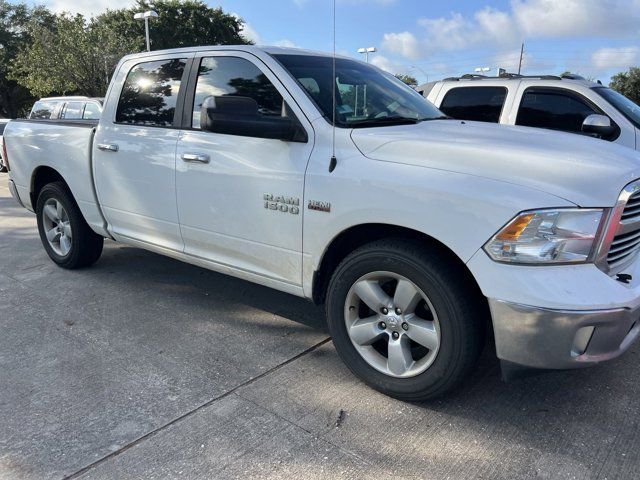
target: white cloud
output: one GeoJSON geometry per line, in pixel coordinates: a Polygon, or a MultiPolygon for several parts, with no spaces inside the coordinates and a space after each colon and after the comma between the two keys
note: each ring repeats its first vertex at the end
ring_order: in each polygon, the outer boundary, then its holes
{"type": "Polygon", "coordinates": [[[512,4],[513,16],[522,32],[528,37],[542,37],[595,36],[616,37],[628,34],[633,34],[639,31],[638,22],[640,15],[637,8],[640,2],[617,0],[514,0],[512,4]]]}
{"type": "Polygon", "coordinates": [[[258,32],[249,24],[245,22],[242,26],[240,33],[247,39],[251,41],[256,44],[262,44],[262,39],[258,32]]]}
{"type": "Polygon", "coordinates": [[[610,48],[601,48],[592,53],[591,60],[592,66],[596,69],[600,71],[611,69],[625,69],[637,64],[640,59],[640,47],[634,46],[628,46],[630,47],[610,48]]]}
{"type": "Polygon", "coordinates": [[[474,13],[473,17],[466,17],[459,13],[453,13],[448,17],[442,17],[433,19],[423,18],[418,20],[418,25],[423,28],[423,37],[421,41],[421,50],[426,53],[437,51],[449,51],[465,49],[472,46],[489,45],[504,45],[510,43],[518,43],[518,33],[508,13],[487,7],[474,13]]]}
{"type": "MultiPolygon", "coordinates": [[[[360,5],[368,3],[373,3],[377,4],[381,6],[389,6],[395,4],[399,0],[337,0],[338,5],[339,4],[356,5],[360,5]]],[[[295,0],[293,1],[299,1],[295,0]]],[[[302,1],[308,1],[304,0],[302,1]]]]}
{"type": "Polygon", "coordinates": [[[375,55],[370,58],[370,63],[375,66],[390,73],[395,74],[410,74],[410,69],[406,66],[392,61],[386,57],[381,55],[375,55]]]}
{"type": "MultiPolygon", "coordinates": [[[[497,68],[503,68],[508,72],[513,73],[517,73],[520,61],[520,49],[516,49],[512,50],[499,52],[489,57],[489,64],[494,66],[497,68]]],[[[522,60],[522,74],[532,73],[538,73],[542,71],[552,70],[556,69],[556,62],[541,59],[525,51],[522,60]]]]}
{"type": "Polygon", "coordinates": [[[281,47],[290,48],[301,48],[289,39],[282,39],[273,43],[273,45],[281,47]]]}
{"type": "Polygon", "coordinates": [[[80,13],[86,16],[95,16],[102,13],[108,9],[112,9],[127,8],[133,6],[133,0],[50,0],[44,2],[52,11],[60,13],[61,12],[80,13]]]}
{"type": "Polygon", "coordinates": [[[401,55],[407,58],[415,59],[420,58],[421,54],[420,49],[420,43],[412,33],[406,31],[399,33],[389,33],[384,35],[382,42],[382,47],[390,52],[401,55]]]}
{"type": "Polygon", "coordinates": [[[436,52],[461,50],[474,47],[496,47],[502,49],[510,49],[525,39],[529,40],[567,37],[610,38],[624,38],[637,36],[640,32],[640,0],[512,0],[508,11],[487,7],[480,9],[469,15],[452,12],[449,16],[433,18],[422,18],[417,21],[419,29],[416,33],[407,31],[385,33],[381,44],[383,49],[410,59],[421,58],[436,52]]]}
{"type": "MultiPolygon", "coordinates": [[[[362,5],[366,3],[373,3],[377,4],[381,6],[389,6],[395,4],[399,0],[337,0],[337,4],[348,5],[362,5]]],[[[299,7],[303,7],[309,3],[309,0],[293,0],[294,4],[299,7]]]]}

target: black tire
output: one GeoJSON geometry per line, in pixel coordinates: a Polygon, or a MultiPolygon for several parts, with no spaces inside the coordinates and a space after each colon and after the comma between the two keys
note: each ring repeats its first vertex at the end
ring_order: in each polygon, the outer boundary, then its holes
{"type": "Polygon", "coordinates": [[[486,301],[462,265],[441,248],[430,249],[416,242],[400,239],[385,239],[368,244],[356,250],[343,260],[334,272],[328,287],[326,306],[328,327],[339,355],[352,372],[371,387],[385,394],[402,400],[415,402],[428,400],[448,393],[462,382],[474,367],[484,346],[488,311],[486,301]],[[440,329],[440,345],[434,360],[426,370],[414,376],[401,378],[385,374],[371,366],[356,349],[349,336],[345,322],[345,303],[349,291],[356,281],[366,275],[378,271],[391,272],[405,277],[415,284],[428,297],[437,313],[440,329]]]}
{"type": "Polygon", "coordinates": [[[93,231],[85,221],[80,210],[67,187],[63,182],[54,182],[43,187],[37,199],[36,212],[38,228],[42,243],[49,257],[60,267],[68,269],[76,269],[90,266],[100,258],[103,248],[104,238],[93,231]],[[55,251],[47,239],[44,225],[43,212],[45,204],[52,199],[60,202],[67,214],[70,227],[73,233],[70,244],[71,248],[67,254],[61,255],[55,251]]]}

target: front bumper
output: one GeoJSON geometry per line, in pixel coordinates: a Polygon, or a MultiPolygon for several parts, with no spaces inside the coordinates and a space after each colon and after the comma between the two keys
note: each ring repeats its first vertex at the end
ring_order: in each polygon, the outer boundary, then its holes
{"type": "Polygon", "coordinates": [[[633,309],[621,308],[606,310],[591,310],[577,311],[548,309],[491,299],[489,301],[492,317],[496,344],[497,356],[502,360],[529,367],[555,369],[575,368],[594,364],[614,358],[623,353],[640,335],[640,308],[633,309]]]}
{"type": "Polygon", "coordinates": [[[504,361],[529,367],[559,369],[580,367],[612,359],[624,352],[639,335],[640,315],[640,257],[623,271],[631,276],[629,283],[623,283],[604,273],[592,264],[545,266],[529,266],[504,264],[492,261],[481,249],[467,264],[490,305],[498,358],[504,361]]]}

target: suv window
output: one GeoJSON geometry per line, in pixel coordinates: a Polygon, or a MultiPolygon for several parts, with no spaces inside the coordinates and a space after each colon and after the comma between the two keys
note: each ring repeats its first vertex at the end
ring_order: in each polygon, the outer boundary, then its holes
{"type": "Polygon", "coordinates": [[[507,93],[506,87],[496,87],[489,86],[485,87],[460,87],[454,88],[448,91],[445,96],[439,109],[449,116],[455,119],[486,122],[499,123],[500,117],[507,93]]]}
{"type": "Polygon", "coordinates": [[[59,102],[49,101],[37,101],[32,108],[31,112],[29,116],[30,119],[51,119],[53,113],[55,109],[59,102]]]}
{"type": "Polygon", "coordinates": [[[80,102],[74,101],[76,102],[67,102],[64,108],[61,118],[66,119],[82,119],[82,113],[84,105],[84,102],[80,102]]]}
{"type": "Polygon", "coordinates": [[[182,78],[186,63],[186,59],[171,59],[140,63],[134,66],[129,72],[124,83],[118,105],[116,116],[117,123],[167,127],[173,125],[175,111],[182,78]]]}
{"type": "Polygon", "coordinates": [[[282,116],[285,111],[283,98],[274,86],[257,66],[245,59],[234,57],[205,57],[201,62],[197,79],[192,118],[192,128],[200,129],[200,110],[205,99],[210,96],[240,96],[252,98],[258,103],[259,114],[266,116],[282,116]]]}
{"type": "Polygon", "coordinates": [[[575,93],[560,89],[551,89],[529,88],[524,92],[517,116],[516,125],[536,127],[575,133],[581,133],[584,119],[591,114],[601,114],[602,112],[592,105],[585,99],[575,93]]]}
{"type": "Polygon", "coordinates": [[[101,110],[99,105],[93,102],[88,102],[85,107],[82,117],[84,119],[91,120],[95,119],[99,119],[101,115],[101,110]]]}

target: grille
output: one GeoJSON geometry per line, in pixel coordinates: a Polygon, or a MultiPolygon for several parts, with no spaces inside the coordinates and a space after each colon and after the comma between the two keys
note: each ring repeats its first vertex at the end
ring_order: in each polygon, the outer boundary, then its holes
{"type": "Polygon", "coordinates": [[[640,191],[637,191],[629,197],[623,211],[614,237],[611,243],[607,258],[607,262],[611,273],[619,271],[633,261],[640,250],[640,191]]]}

